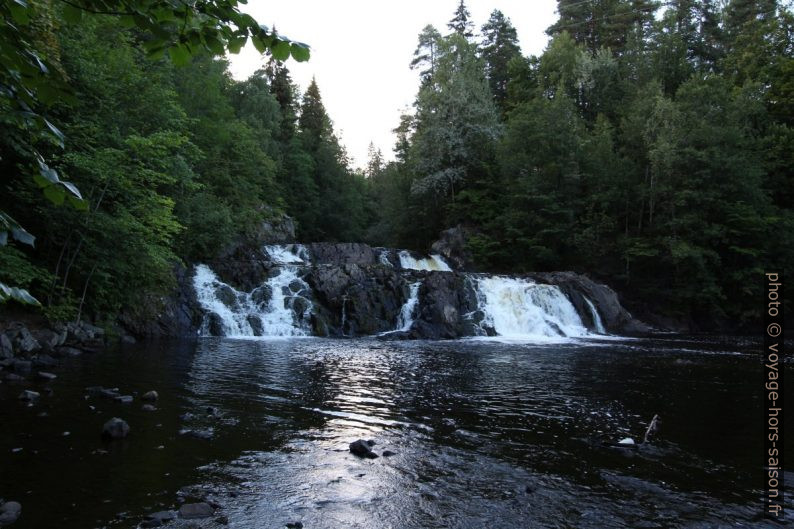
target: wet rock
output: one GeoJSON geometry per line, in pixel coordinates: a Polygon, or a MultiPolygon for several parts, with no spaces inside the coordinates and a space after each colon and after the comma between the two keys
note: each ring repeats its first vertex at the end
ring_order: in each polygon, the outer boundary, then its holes
{"type": "Polygon", "coordinates": [[[20,382],[25,380],[26,379],[22,376],[18,375],[14,373],[6,373],[4,379],[8,382],[20,382]]]}
{"type": "Polygon", "coordinates": [[[202,502],[200,503],[187,503],[182,505],[179,510],[179,517],[185,519],[198,519],[210,517],[214,514],[214,508],[207,503],[202,502]]]}
{"type": "Polygon", "coordinates": [[[12,358],[14,354],[13,345],[11,341],[7,335],[4,333],[0,335],[0,360],[12,358]]]}
{"type": "Polygon", "coordinates": [[[32,362],[24,360],[15,360],[13,365],[13,369],[16,373],[21,374],[30,374],[32,367],[32,362]]]}
{"type": "Polygon", "coordinates": [[[42,350],[48,352],[52,352],[57,347],[63,344],[66,336],[49,329],[39,329],[31,332],[31,334],[40,345],[42,350]]]}
{"type": "Polygon", "coordinates": [[[23,390],[18,397],[19,400],[30,402],[37,400],[41,395],[37,392],[29,390],[23,390]]]}
{"type": "Polygon", "coordinates": [[[157,411],[157,408],[154,406],[150,404],[144,404],[141,409],[144,411],[153,412],[153,411],[157,411]]]}
{"type": "Polygon", "coordinates": [[[340,266],[353,264],[363,266],[372,266],[378,263],[376,254],[370,246],[360,243],[315,243],[307,246],[312,257],[312,262],[316,264],[324,264],[340,266]]]}
{"type": "Polygon", "coordinates": [[[397,453],[389,450],[385,450],[382,454],[383,457],[390,457],[396,455],[397,455],[397,453]]]}
{"type": "MultiPolygon", "coordinates": [[[[151,514],[147,516],[144,523],[148,522],[153,524],[145,527],[158,527],[177,518],[176,512],[172,511],[160,511],[151,514]]],[[[143,523],[141,527],[144,527],[143,523]]]]}
{"type": "Polygon", "coordinates": [[[47,381],[51,381],[56,379],[57,377],[55,374],[47,372],[41,371],[40,370],[37,374],[39,378],[47,381]]]}
{"type": "Polygon", "coordinates": [[[56,348],[55,353],[61,356],[68,357],[74,357],[79,356],[83,354],[82,350],[75,347],[67,346],[63,346],[56,348]]]}
{"type": "Polygon", "coordinates": [[[133,402],[133,396],[127,395],[119,395],[114,398],[114,400],[123,404],[129,404],[133,402]]]}
{"type": "Polygon", "coordinates": [[[460,225],[441,232],[439,240],[435,241],[431,247],[431,253],[440,254],[453,269],[462,270],[472,270],[473,257],[468,248],[467,241],[470,234],[465,228],[460,225]]]}
{"type": "Polygon", "coordinates": [[[147,529],[159,527],[163,527],[163,521],[156,519],[147,519],[142,522],[138,525],[142,529],[147,529]]]}
{"type": "Polygon", "coordinates": [[[215,517],[215,522],[221,525],[228,525],[229,521],[227,516],[223,515],[225,516],[220,516],[216,518],[215,517]]]}
{"type": "Polygon", "coordinates": [[[259,316],[251,314],[246,318],[255,336],[261,336],[264,334],[264,330],[261,318],[259,316]]]}
{"type": "Polygon", "coordinates": [[[41,346],[26,327],[21,324],[17,323],[12,325],[12,328],[7,331],[6,333],[12,342],[15,353],[29,354],[39,350],[41,346]]]}
{"type": "Polygon", "coordinates": [[[156,391],[152,390],[145,393],[141,396],[141,400],[149,402],[153,402],[158,400],[159,396],[159,395],[156,391]]]}
{"type": "Polygon", "coordinates": [[[4,526],[9,525],[17,521],[21,514],[22,508],[20,503],[13,501],[8,501],[0,505],[0,526],[4,526]]]}
{"type": "Polygon", "coordinates": [[[286,528],[289,529],[303,529],[303,523],[298,521],[299,522],[291,522],[286,524],[286,528]]]}
{"type": "Polygon", "coordinates": [[[213,432],[211,429],[201,430],[185,429],[179,430],[179,435],[205,440],[211,440],[213,436],[213,432]]]}
{"type": "Polygon", "coordinates": [[[54,367],[58,365],[58,362],[51,356],[47,354],[39,354],[34,356],[31,360],[33,365],[37,367],[54,367]]]}
{"type": "Polygon", "coordinates": [[[105,423],[103,427],[102,434],[103,437],[111,439],[122,439],[128,436],[130,429],[129,425],[124,420],[114,417],[105,423]]]}
{"type": "Polygon", "coordinates": [[[377,454],[372,451],[371,446],[368,442],[360,439],[349,444],[349,448],[350,452],[359,457],[373,459],[379,457],[377,454]]]}

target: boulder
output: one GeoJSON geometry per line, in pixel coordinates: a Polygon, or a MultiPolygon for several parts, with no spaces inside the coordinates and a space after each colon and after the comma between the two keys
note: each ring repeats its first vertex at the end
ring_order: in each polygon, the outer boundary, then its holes
{"type": "Polygon", "coordinates": [[[39,350],[41,346],[26,327],[19,323],[15,323],[6,333],[12,343],[15,353],[30,354],[39,350]]]}
{"type": "Polygon", "coordinates": [[[200,503],[187,503],[182,505],[179,510],[179,517],[185,519],[198,519],[211,517],[214,513],[213,507],[207,503],[202,502],[200,503]]]}
{"type": "Polygon", "coordinates": [[[159,395],[156,391],[152,390],[145,393],[141,396],[141,400],[149,402],[157,401],[159,397],[159,395]]]}
{"type": "Polygon", "coordinates": [[[470,235],[469,231],[460,225],[443,231],[442,231],[438,240],[431,245],[431,253],[441,255],[453,269],[458,270],[471,271],[473,266],[473,257],[467,246],[467,242],[470,235]]]}
{"type": "Polygon", "coordinates": [[[37,392],[29,390],[23,390],[18,397],[19,400],[30,402],[37,400],[41,395],[37,392]]]}
{"type": "Polygon", "coordinates": [[[102,430],[102,436],[109,439],[122,439],[128,436],[130,429],[129,425],[124,420],[114,417],[105,423],[102,430]]]}
{"type": "Polygon", "coordinates": [[[323,264],[340,266],[347,265],[372,266],[379,263],[377,257],[376,252],[368,245],[361,243],[314,243],[307,246],[314,265],[323,264]]]}
{"type": "Polygon", "coordinates": [[[67,335],[59,333],[49,329],[39,329],[37,330],[31,331],[31,334],[36,340],[44,351],[48,353],[52,352],[55,348],[63,344],[67,335]]]}
{"type": "Polygon", "coordinates": [[[0,360],[12,358],[14,354],[14,351],[12,342],[6,334],[2,333],[0,336],[0,360]]]}
{"type": "Polygon", "coordinates": [[[359,457],[373,459],[379,457],[376,453],[372,451],[370,442],[360,439],[350,443],[349,448],[350,452],[359,457]]]}
{"type": "Polygon", "coordinates": [[[14,501],[10,501],[3,503],[0,499],[0,527],[12,524],[17,521],[21,514],[22,508],[20,503],[14,501]]]}

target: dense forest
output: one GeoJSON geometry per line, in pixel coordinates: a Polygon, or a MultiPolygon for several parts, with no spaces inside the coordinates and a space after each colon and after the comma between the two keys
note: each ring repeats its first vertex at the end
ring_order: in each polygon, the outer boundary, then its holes
{"type": "Polygon", "coordinates": [[[574,269],[615,286],[632,306],[708,329],[730,321],[733,327],[756,320],[763,270],[780,269],[794,258],[793,174],[794,158],[794,13],[776,0],[667,0],[559,0],[559,21],[547,30],[551,41],[540,57],[522,55],[515,29],[505,15],[495,10],[478,32],[462,0],[446,28],[425,27],[413,58],[405,58],[422,78],[412,111],[396,123],[395,160],[390,162],[373,146],[366,168],[353,170],[314,82],[303,92],[292,82],[283,49],[268,40],[261,69],[242,82],[231,78],[224,52],[240,46],[206,39],[203,53],[153,46],[150,32],[113,13],[75,16],[64,2],[14,0],[23,8],[29,44],[65,84],[63,93],[39,85],[38,98],[47,103],[37,129],[21,119],[7,90],[10,70],[4,60],[0,160],[3,182],[0,211],[10,237],[0,249],[0,282],[29,290],[50,319],[71,319],[87,313],[96,321],[111,321],[122,307],[144,306],[173,287],[174,265],[212,259],[266,221],[287,214],[296,220],[299,241],[357,241],[426,251],[442,229],[463,226],[478,268],[498,273],[574,269]],[[69,183],[65,191],[48,183],[51,170],[69,183]],[[27,167],[37,163],[45,179],[30,177],[27,167]]]}

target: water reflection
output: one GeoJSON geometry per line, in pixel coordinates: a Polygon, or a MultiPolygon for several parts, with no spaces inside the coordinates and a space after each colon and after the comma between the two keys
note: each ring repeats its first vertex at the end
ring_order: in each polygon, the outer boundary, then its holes
{"type": "MultiPolygon", "coordinates": [[[[58,399],[44,400],[37,408],[0,411],[0,449],[6,452],[22,442],[27,450],[19,457],[0,459],[0,496],[8,498],[24,490],[25,515],[16,527],[135,526],[147,512],[177,506],[175,490],[190,484],[194,495],[207,496],[222,504],[230,527],[280,527],[299,520],[308,528],[359,528],[604,527],[712,527],[725,522],[744,527],[764,526],[760,518],[757,419],[757,386],[746,374],[757,367],[754,343],[669,337],[626,341],[604,340],[539,345],[470,341],[444,342],[394,342],[310,339],[265,341],[206,339],[194,344],[148,344],[68,364],[54,387],[58,399]],[[82,397],[84,386],[118,386],[128,393],[157,389],[162,397],[156,413],[82,397]],[[118,414],[128,418],[134,433],[125,443],[105,445],[98,439],[97,428],[106,417],[118,414]],[[655,442],[638,450],[619,450],[603,445],[625,437],[641,439],[647,422],[656,412],[663,418],[662,432],[655,442]],[[350,455],[347,444],[359,438],[376,440],[375,452],[392,451],[397,455],[369,460],[350,455]],[[54,433],[68,429],[72,436],[54,442],[54,433]],[[69,488],[70,476],[81,476],[79,486],[69,488]],[[202,432],[205,436],[179,435],[180,431],[202,432]],[[48,418],[35,416],[46,409],[48,418]]],[[[9,388],[0,386],[0,397],[16,405],[9,388]]]]}

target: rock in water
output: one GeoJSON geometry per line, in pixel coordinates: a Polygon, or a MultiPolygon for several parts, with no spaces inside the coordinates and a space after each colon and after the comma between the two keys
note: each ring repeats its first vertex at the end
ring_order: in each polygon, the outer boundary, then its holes
{"type": "Polygon", "coordinates": [[[0,526],[10,525],[18,519],[21,513],[22,507],[18,502],[10,501],[0,505],[0,526]]]}
{"type": "Polygon", "coordinates": [[[159,397],[159,394],[155,391],[153,390],[146,393],[141,396],[141,399],[145,401],[157,401],[159,397]]]}
{"type": "Polygon", "coordinates": [[[350,452],[359,457],[368,458],[373,459],[379,457],[377,454],[372,451],[371,446],[368,442],[360,439],[348,445],[350,452]]]}
{"type": "Polygon", "coordinates": [[[184,519],[197,519],[211,517],[214,513],[214,509],[209,504],[201,502],[203,503],[183,504],[179,510],[179,516],[184,519]]]}
{"type": "Polygon", "coordinates": [[[129,434],[130,428],[128,424],[124,420],[114,417],[104,424],[102,433],[103,437],[113,439],[120,439],[124,438],[129,434]]]}
{"type": "Polygon", "coordinates": [[[37,392],[29,390],[24,390],[18,397],[19,400],[28,401],[33,401],[39,398],[41,395],[37,392]]]}

